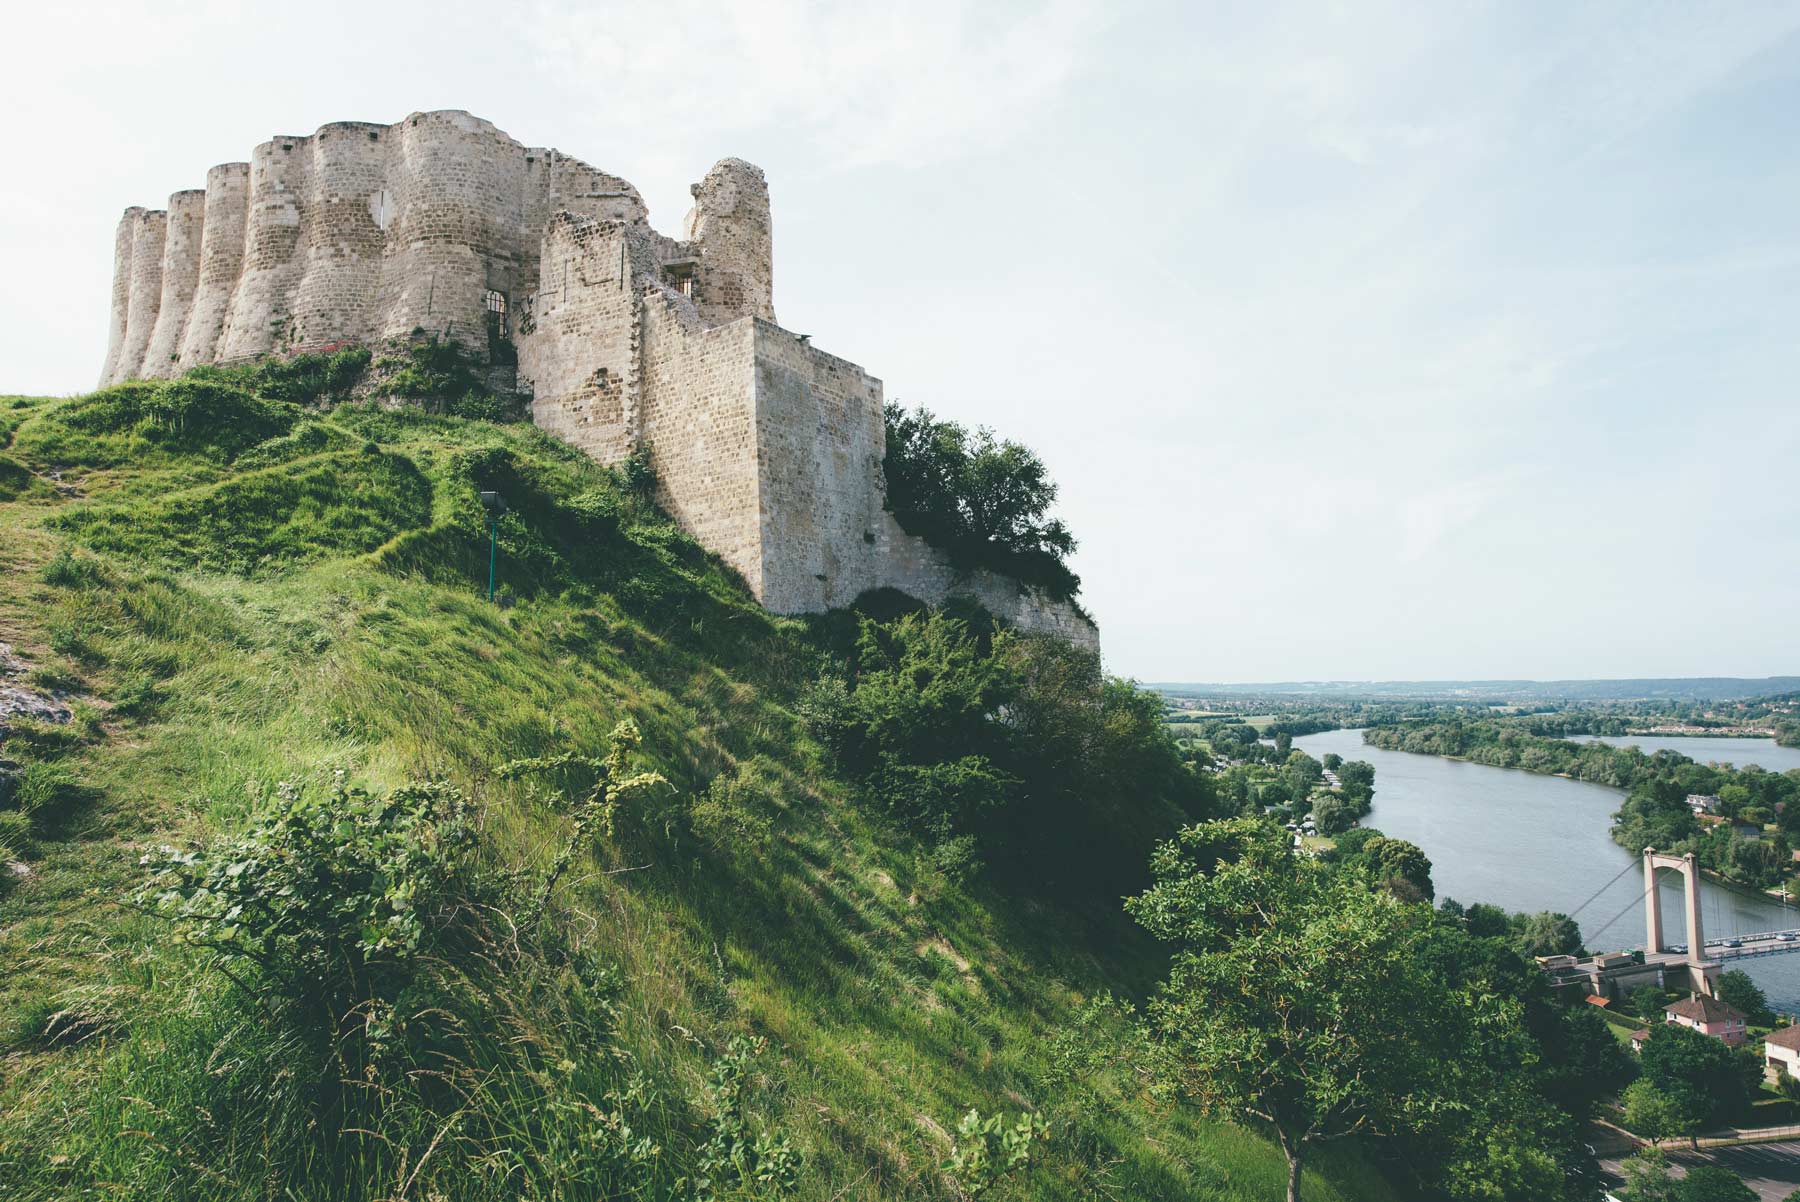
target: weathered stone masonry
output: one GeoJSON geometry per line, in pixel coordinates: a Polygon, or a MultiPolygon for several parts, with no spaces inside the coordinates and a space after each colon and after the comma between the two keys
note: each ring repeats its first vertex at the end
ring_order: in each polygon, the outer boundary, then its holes
{"type": "Polygon", "coordinates": [[[698,540],[738,570],[763,605],[782,614],[846,606],[869,588],[892,587],[932,603],[968,594],[1018,625],[1097,646],[1097,630],[1073,608],[992,573],[957,571],[940,551],[903,532],[884,508],[882,382],[774,324],[770,203],[762,171],[739,159],[723,159],[695,186],[680,240],[655,232],[632,185],[553,150],[524,147],[487,122],[458,111],[413,114],[397,124],[331,123],[309,137],[277,137],[256,148],[251,161],[212,168],[205,189],[174,194],[166,211],[127,210],[116,233],[109,344],[101,383],[172,376],[193,366],[427,334],[453,340],[491,361],[513,359],[536,423],[608,465],[648,447],[666,507],[698,540]]]}

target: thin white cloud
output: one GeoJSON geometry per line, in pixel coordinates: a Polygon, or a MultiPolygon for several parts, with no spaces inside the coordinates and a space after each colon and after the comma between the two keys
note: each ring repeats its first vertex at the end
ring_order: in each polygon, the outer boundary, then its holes
{"type": "Polygon", "coordinates": [[[804,133],[827,160],[842,165],[924,165],[950,160],[1002,142],[1034,119],[1077,75],[1092,41],[1106,25],[1105,6],[1092,0],[1053,0],[1007,5],[946,0],[904,5],[841,5],[812,0],[781,0],[721,6],[699,0],[601,5],[576,12],[539,0],[525,26],[544,73],[573,95],[592,95],[603,125],[664,131],[673,139],[712,141],[737,131],[786,127],[804,133]]]}

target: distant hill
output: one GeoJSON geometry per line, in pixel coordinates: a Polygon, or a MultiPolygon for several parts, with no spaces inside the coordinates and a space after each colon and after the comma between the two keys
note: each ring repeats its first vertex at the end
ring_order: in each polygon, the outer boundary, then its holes
{"type": "Polygon", "coordinates": [[[1737,700],[1800,691],[1800,675],[1760,678],[1731,677],[1555,680],[1313,681],[1249,683],[1184,682],[1154,682],[1147,686],[1170,696],[1317,698],[1323,701],[1362,700],[1472,700],[1502,703],[1558,701],[1594,702],[1656,700],[1692,702],[1737,700]]]}

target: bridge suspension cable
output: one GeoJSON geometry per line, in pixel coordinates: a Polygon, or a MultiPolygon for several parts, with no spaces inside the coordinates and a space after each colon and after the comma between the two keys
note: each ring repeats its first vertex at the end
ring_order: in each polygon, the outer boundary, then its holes
{"type": "Polygon", "coordinates": [[[1634,859],[1626,864],[1619,872],[1582,903],[1569,913],[1569,918],[1574,918],[1603,894],[1624,875],[1638,867],[1638,861],[1634,859]]]}
{"type": "Polygon", "coordinates": [[[1643,904],[1643,899],[1635,898],[1605,923],[1591,932],[1585,933],[1583,939],[1584,943],[1592,940],[1622,918],[1634,908],[1643,904]]]}

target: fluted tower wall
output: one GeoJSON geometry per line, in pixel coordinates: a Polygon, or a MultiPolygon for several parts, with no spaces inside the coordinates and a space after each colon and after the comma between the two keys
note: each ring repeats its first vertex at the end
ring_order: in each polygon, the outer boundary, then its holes
{"type": "Polygon", "coordinates": [[[134,239],[138,219],[145,211],[141,206],[135,206],[125,210],[115,230],[115,249],[107,353],[99,383],[102,387],[117,381],[127,327],[134,239]]]}
{"type": "Polygon", "coordinates": [[[286,342],[291,331],[292,303],[299,270],[298,251],[305,214],[304,202],[311,157],[303,145],[305,138],[278,137],[257,147],[252,155],[243,267],[215,359],[221,362],[243,361],[267,354],[286,342]]]}
{"type": "Polygon", "coordinates": [[[126,330],[114,381],[141,377],[151,336],[153,332],[161,300],[164,247],[167,224],[167,211],[142,211],[135,220],[126,330]]]}
{"type": "Polygon", "coordinates": [[[306,144],[311,157],[305,221],[299,253],[302,264],[293,305],[292,349],[304,351],[335,344],[368,342],[375,334],[375,302],[383,267],[385,234],[380,222],[389,212],[386,201],[388,126],[346,122],[323,126],[306,144]]]}
{"type": "Polygon", "coordinates": [[[397,212],[389,237],[380,296],[381,337],[398,337],[418,329],[485,350],[486,328],[484,293],[490,289],[513,295],[522,290],[519,272],[524,231],[524,148],[488,123],[461,112],[415,114],[394,127],[390,179],[397,212]]]}
{"type": "MultiPolygon", "coordinates": [[[[328,124],[309,137],[279,136],[257,147],[249,163],[223,164],[209,172],[203,202],[185,193],[157,264],[139,263],[137,239],[145,224],[132,215],[116,231],[114,302],[104,380],[167,375],[207,362],[240,362],[266,355],[409,337],[419,331],[456,340],[477,353],[489,352],[489,292],[502,294],[506,335],[518,335],[521,306],[539,290],[543,232],[557,213],[621,223],[641,231],[660,261],[678,263],[691,293],[701,282],[694,263],[702,248],[651,231],[643,198],[629,182],[552,149],[525,147],[486,121],[460,111],[416,113],[393,125],[351,122],[328,124]],[[168,314],[161,314],[162,295],[132,304],[133,282],[153,277],[169,296],[168,314]]],[[[725,160],[696,188],[698,221],[724,262],[701,289],[715,320],[769,313],[767,192],[760,171],[738,160],[725,160]]]]}
{"type": "Polygon", "coordinates": [[[189,190],[173,194],[168,201],[160,302],[140,373],[144,378],[167,378],[177,374],[179,350],[198,285],[205,204],[205,190],[189,190]]]}
{"type": "Polygon", "coordinates": [[[213,361],[241,271],[244,255],[250,164],[240,162],[217,165],[208,171],[203,219],[198,284],[178,353],[177,369],[183,371],[195,365],[213,361]]]}

